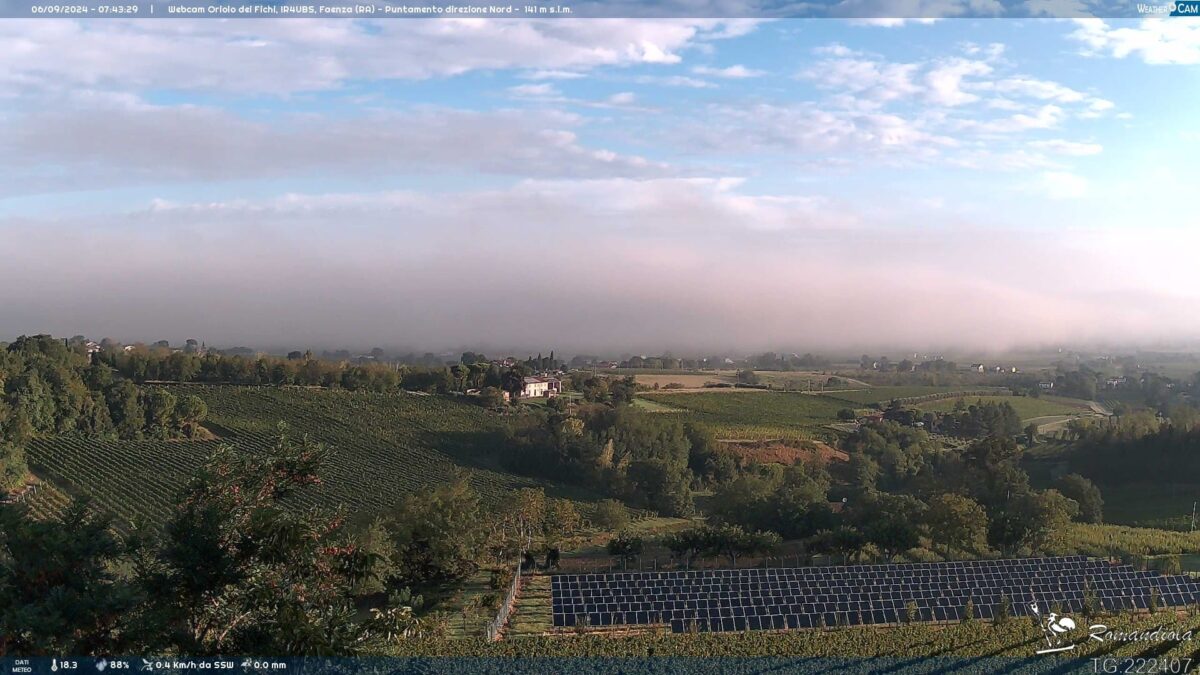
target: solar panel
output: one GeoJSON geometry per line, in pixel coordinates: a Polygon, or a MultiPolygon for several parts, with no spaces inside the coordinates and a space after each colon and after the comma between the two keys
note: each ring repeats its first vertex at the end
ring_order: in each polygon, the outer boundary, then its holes
{"type": "Polygon", "coordinates": [[[1200,582],[1190,578],[1135,571],[1131,567],[1078,556],[1052,558],[845,566],[824,568],[781,568],[572,575],[556,575],[551,579],[553,623],[555,627],[667,625],[675,632],[694,630],[711,631],[778,630],[868,624],[895,624],[909,619],[909,605],[915,607],[912,621],[958,621],[965,618],[969,599],[972,618],[991,619],[998,615],[1002,598],[1007,598],[1011,616],[1028,616],[1030,602],[1073,612],[1082,610],[1086,588],[1106,611],[1149,608],[1151,587],[1156,590],[1160,607],[1178,607],[1200,603],[1200,582]]]}

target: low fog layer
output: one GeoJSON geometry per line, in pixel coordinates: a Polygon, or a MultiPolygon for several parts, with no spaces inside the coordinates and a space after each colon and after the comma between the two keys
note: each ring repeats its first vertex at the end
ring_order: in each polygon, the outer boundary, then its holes
{"type": "Polygon", "coordinates": [[[198,338],[225,345],[514,345],[574,350],[830,349],[897,344],[993,349],[1060,342],[1190,340],[1200,332],[1200,273],[1190,259],[1200,241],[1194,232],[1141,230],[1131,232],[987,230],[961,224],[907,230],[877,225],[853,206],[820,199],[749,196],[733,181],[666,180],[528,181],[513,189],[433,195],[404,192],[308,196],[228,203],[178,204],[159,202],[135,213],[71,219],[10,219],[4,224],[6,245],[17,251],[0,271],[0,335],[43,332],[135,340],[198,338]]]}

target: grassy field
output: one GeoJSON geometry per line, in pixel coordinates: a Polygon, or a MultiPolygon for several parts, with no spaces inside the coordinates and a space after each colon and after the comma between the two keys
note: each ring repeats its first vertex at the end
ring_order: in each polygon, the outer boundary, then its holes
{"type": "Polygon", "coordinates": [[[917,404],[920,409],[931,412],[952,412],[958,400],[962,400],[965,405],[970,406],[981,401],[985,403],[999,403],[1006,402],[1013,406],[1023,421],[1036,418],[1082,414],[1090,414],[1090,410],[1085,402],[1076,400],[1053,397],[996,396],[990,397],[967,396],[960,398],[948,398],[917,404]]]}
{"type": "Polygon", "coordinates": [[[711,425],[718,437],[741,439],[805,439],[822,436],[821,427],[836,421],[837,411],[845,407],[845,403],[821,396],[796,393],[755,391],[750,392],[693,393],[683,394],[646,394],[641,397],[652,402],[682,409],[691,418],[711,425]]]}
{"type": "Polygon", "coordinates": [[[950,394],[955,392],[978,391],[985,388],[974,386],[878,386],[867,389],[835,392],[827,395],[861,406],[865,406],[874,403],[886,404],[894,399],[903,399],[935,395],[950,394]]]}
{"type": "Polygon", "coordinates": [[[225,442],[252,451],[270,446],[280,421],[288,424],[294,436],[305,435],[332,446],[336,453],[324,473],[324,484],[300,495],[302,505],[344,506],[353,514],[370,514],[393,506],[408,493],[449,480],[459,468],[470,468],[471,482],[486,502],[497,503],[518,488],[542,485],[555,497],[591,497],[577,491],[564,489],[505,472],[497,464],[499,417],[475,405],[438,397],[289,388],[178,386],[176,393],[197,393],[209,406],[208,428],[219,437],[208,441],[112,441],[64,437],[34,440],[27,451],[34,472],[69,492],[90,495],[125,522],[138,518],[160,523],[169,513],[179,489],[217,446],[225,442]]]}

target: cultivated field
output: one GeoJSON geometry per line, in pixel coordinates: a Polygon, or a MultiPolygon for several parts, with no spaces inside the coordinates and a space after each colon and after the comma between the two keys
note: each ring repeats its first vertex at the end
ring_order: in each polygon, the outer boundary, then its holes
{"type": "MultiPolygon", "coordinates": [[[[965,396],[961,398],[966,407],[981,401],[985,403],[996,403],[1007,402],[1014,408],[1023,421],[1041,417],[1093,414],[1085,401],[1055,397],[994,396],[990,397],[965,396]]],[[[917,404],[923,410],[933,412],[952,412],[959,398],[953,397],[917,404]]]]}
{"type": "MultiPolygon", "coordinates": [[[[743,661],[696,663],[696,672],[794,672],[798,665],[795,656],[818,659],[804,662],[804,672],[977,672],[1064,673],[1092,671],[1091,657],[1200,659],[1200,649],[1194,640],[1136,641],[1099,641],[1089,638],[1087,630],[1078,630],[1068,639],[1076,648],[1067,656],[1034,657],[1034,651],[1045,647],[1045,639],[1038,626],[1029,620],[1012,619],[1002,623],[975,621],[947,625],[913,624],[890,628],[860,627],[782,631],[752,631],[722,634],[673,634],[656,631],[627,635],[565,635],[557,638],[527,637],[543,624],[536,620],[522,623],[523,630],[500,642],[477,640],[436,641],[408,640],[399,642],[393,655],[520,657],[702,657],[707,658],[758,657],[750,667],[743,661]],[[871,659],[856,664],[845,659],[871,659]]],[[[1163,611],[1153,614],[1103,616],[1098,619],[1116,633],[1137,630],[1172,629],[1181,637],[1189,630],[1200,632],[1200,617],[1163,611]]],[[[612,662],[577,662],[562,666],[589,672],[608,672],[612,662]]],[[[533,614],[533,608],[519,605],[517,613],[533,614]]]]}
{"type": "Polygon", "coordinates": [[[836,421],[836,413],[846,404],[823,396],[797,393],[756,391],[750,392],[734,391],[717,393],[660,394],[643,394],[643,398],[653,402],[682,409],[691,418],[708,424],[720,438],[756,440],[769,439],[805,439],[827,436],[820,427],[836,421]]]}
{"type": "MultiPolygon", "coordinates": [[[[175,388],[178,394],[196,393],[204,399],[210,410],[207,425],[219,438],[208,441],[111,441],[64,437],[34,440],[27,451],[35,472],[73,493],[90,495],[125,522],[139,518],[160,523],[168,514],[178,492],[192,472],[223,442],[249,450],[263,449],[271,444],[279,422],[287,423],[293,436],[305,435],[334,447],[335,456],[324,472],[324,484],[300,496],[303,505],[346,506],[353,514],[379,512],[416,490],[449,480],[457,468],[471,468],[471,482],[485,500],[498,502],[517,488],[541,485],[538,481],[503,472],[496,464],[500,419],[478,406],[437,397],[293,388],[188,386],[175,388]]],[[[549,485],[547,491],[558,496],[579,496],[549,485]]]]}
{"type": "Polygon", "coordinates": [[[959,386],[955,387],[937,386],[880,386],[867,389],[858,389],[850,391],[842,391],[828,394],[829,396],[862,406],[874,403],[886,404],[893,400],[900,400],[930,396],[949,396],[957,392],[977,392],[991,388],[972,386],[959,386]]]}

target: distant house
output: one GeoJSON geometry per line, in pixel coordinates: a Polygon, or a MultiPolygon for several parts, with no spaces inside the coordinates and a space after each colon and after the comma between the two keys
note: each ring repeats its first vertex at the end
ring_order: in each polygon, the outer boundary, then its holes
{"type": "Polygon", "coordinates": [[[524,377],[521,398],[535,398],[540,397],[547,398],[557,396],[561,391],[561,382],[558,378],[538,376],[524,377]]]}
{"type": "Polygon", "coordinates": [[[1106,380],[1106,386],[1109,388],[1118,388],[1125,385],[1128,380],[1124,377],[1117,377],[1115,378],[1110,378],[1106,380]]]}
{"type": "Polygon", "coordinates": [[[981,363],[971,364],[968,370],[975,371],[981,373],[985,373],[985,365],[981,363]]]}
{"type": "Polygon", "coordinates": [[[1038,387],[1043,390],[1052,390],[1054,387],[1054,383],[1055,382],[1051,381],[1038,382],[1038,387]]]}

